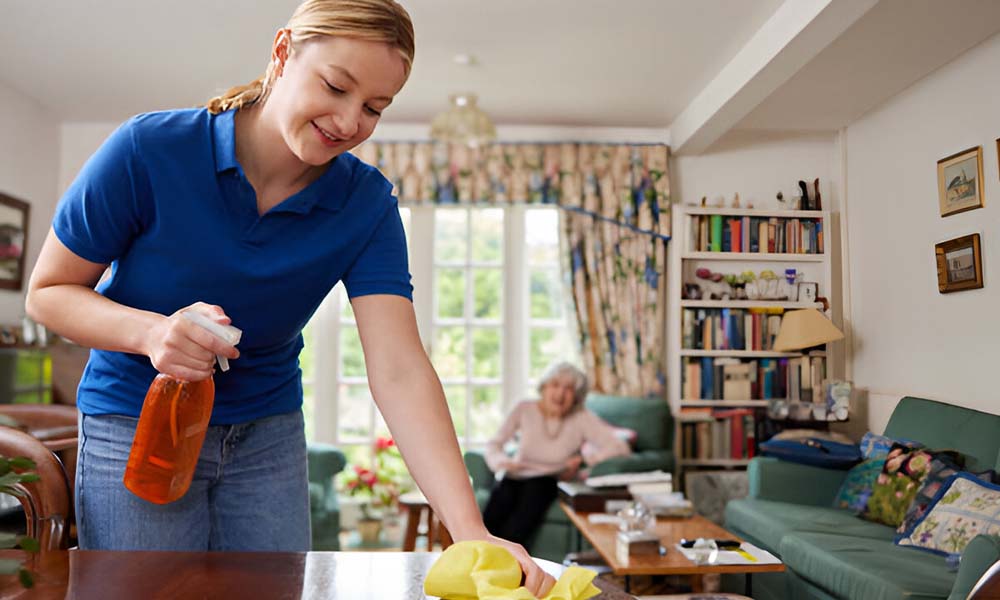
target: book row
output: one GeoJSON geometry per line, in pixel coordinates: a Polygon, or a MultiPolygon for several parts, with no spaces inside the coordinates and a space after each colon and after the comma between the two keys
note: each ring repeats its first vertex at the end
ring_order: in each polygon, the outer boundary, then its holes
{"type": "Polygon", "coordinates": [[[690,357],[683,359],[681,392],[683,400],[728,400],[735,401],[781,399],[805,402],[823,398],[822,385],[826,375],[826,363],[825,356],[814,354],[808,356],[785,358],[740,359],[733,357],[690,357]]]}
{"type": "Polygon", "coordinates": [[[686,349],[717,350],[746,350],[763,351],[771,349],[781,324],[783,309],[777,308],[753,308],[749,309],[684,309],[682,316],[682,347],[686,349]]]}
{"type": "Polygon", "coordinates": [[[689,250],[705,252],[770,253],[822,254],[824,250],[823,219],[807,219],[780,217],[732,217],[720,215],[695,215],[691,217],[690,243],[689,250]]]}

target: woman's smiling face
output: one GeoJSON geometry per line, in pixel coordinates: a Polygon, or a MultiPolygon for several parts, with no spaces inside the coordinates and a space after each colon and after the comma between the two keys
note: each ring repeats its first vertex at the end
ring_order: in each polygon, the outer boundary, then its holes
{"type": "Polygon", "coordinates": [[[407,74],[404,62],[398,51],[388,44],[343,37],[323,36],[312,38],[288,51],[288,36],[279,34],[274,51],[277,59],[285,58],[278,66],[279,74],[266,101],[265,110],[275,118],[279,133],[292,153],[304,163],[314,166],[326,164],[336,156],[353,148],[370,137],[381,115],[406,81],[407,74]]]}

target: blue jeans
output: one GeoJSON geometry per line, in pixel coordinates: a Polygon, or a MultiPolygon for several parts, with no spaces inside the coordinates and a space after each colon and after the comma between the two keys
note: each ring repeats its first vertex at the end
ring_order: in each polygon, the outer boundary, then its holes
{"type": "Polygon", "coordinates": [[[81,416],[76,491],[76,512],[80,549],[208,551],[309,551],[310,530],[306,448],[302,410],[241,424],[209,427],[189,491],[177,501],[163,505],[147,502],[132,494],[122,482],[138,419],[117,415],[81,416]]]}

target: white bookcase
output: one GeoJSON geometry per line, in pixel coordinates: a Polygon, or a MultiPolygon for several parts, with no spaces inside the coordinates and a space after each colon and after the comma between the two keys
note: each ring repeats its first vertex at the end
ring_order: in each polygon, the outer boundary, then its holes
{"type": "MultiPolygon", "coordinates": [[[[682,486],[684,473],[689,470],[703,468],[743,468],[750,460],[724,457],[706,458],[682,458],[682,425],[685,421],[680,410],[687,407],[732,408],[756,408],[758,418],[765,414],[768,400],[747,398],[720,400],[706,400],[682,397],[683,364],[688,357],[775,358],[802,356],[798,353],[743,350],[704,350],[683,347],[683,312],[687,310],[718,309],[779,308],[785,309],[822,308],[821,302],[751,300],[683,299],[684,282],[696,282],[695,271],[702,266],[721,273],[741,273],[750,269],[756,273],[769,268],[781,277],[786,268],[794,268],[804,275],[804,281],[818,283],[819,297],[832,298],[831,246],[835,234],[830,211],[775,210],[674,205],[668,272],[668,397],[676,424],[674,443],[679,481],[682,486]],[[789,219],[821,220],[824,236],[822,253],[802,254],[787,253],[698,251],[691,239],[692,220],[704,215],[718,215],[725,219],[748,217],[753,218],[777,218],[779,223],[789,219]]],[[[828,355],[826,368],[829,377],[834,366],[828,355]]]]}

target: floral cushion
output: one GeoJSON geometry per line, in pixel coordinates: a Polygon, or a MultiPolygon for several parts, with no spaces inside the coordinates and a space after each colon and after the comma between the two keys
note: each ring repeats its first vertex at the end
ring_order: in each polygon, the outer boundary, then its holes
{"type": "MultiPolygon", "coordinates": [[[[943,454],[934,454],[930,465],[929,472],[921,488],[907,510],[902,523],[897,530],[899,537],[905,537],[909,535],[918,521],[924,516],[931,507],[934,498],[946,482],[955,474],[961,471],[961,462],[943,454]]],[[[994,472],[991,470],[973,474],[976,478],[986,482],[993,482],[994,472]]]]}
{"type": "Polygon", "coordinates": [[[884,458],[866,460],[856,465],[849,470],[834,502],[835,507],[848,509],[856,513],[862,512],[866,507],[876,479],[882,471],[885,463],[884,458]]]}
{"type": "Polygon", "coordinates": [[[900,444],[909,448],[921,448],[922,444],[911,440],[895,439],[874,433],[869,431],[865,433],[860,443],[862,454],[865,459],[872,459],[885,458],[888,454],[894,444],[900,444]]]}
{"type": "Polygon", "coordinates": [[[978,534],[1000,535],[1000,486],[982,481],[969,473],[959,472],[952,476],[939,490],[929,511],[918,521],[911,534],[900,539],[896,543],[902,546],[910,546],[943,555],[962,552],[967,544],[978,534]]]}
{"type": "Polygon", "coordinates": [[[930,469],[931,456],[927,451],[908,448],[901,444],[895,443],[889,453],[883,469],[876,479],[872,492],[862,516],[868,520],[896,527],[902,523],[907,510],[920,488],[930,469]]]}

